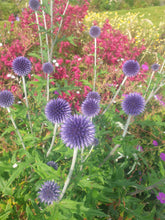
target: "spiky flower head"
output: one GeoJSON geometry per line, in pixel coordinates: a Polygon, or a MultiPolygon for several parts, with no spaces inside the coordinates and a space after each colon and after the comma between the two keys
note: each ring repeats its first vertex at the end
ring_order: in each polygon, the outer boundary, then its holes
{"type": "Polygon", "coordinates": [[[83,103],[82,104],[81,109],[83,114],[88,117],[94,117],[99,114],[100,108],[98,102],[94,99],[85,99],[83,103]]]}
{"type": "Polygon", "coordinates": [[[53,123],[60,123],[67,119],[66,118],[70,116],[71,112],[71,109],[69,104],[66,100],[59,98],[51,100],[47,103],[47,104],[45,108],[45,114],[48,120],[52,122],[53,123]]]}
{"type": "Polygon", "coordinates": [[[152,65],[151,68],[153,71],[158,71],[159,69],[159,64],[156,64],[156,63],[152,65]]]}
{"type": "Polygon", "coordinates": [[[140,66],[138,62],[134,60],[129,60],[125,62],[122,69],[125,75],[129,77],[132,77],[137,75],[140,70],[140,66]]]}
{"type": "Polygon", "coordinates": [[[40,5],[40,4],[39,0],[30,0],[29,3],[30,8],[35,11],[37,11],[39,9],[40,5]]]}
{"type": "Polygon", "coordinates": [[[43,65],[43,72],[49,74],[53,72],[54,70],[53,65],[49,62],[45,63],[43,65]]]}
{"type": "Polygon", "coordinates": [[[96,38],[100,36],[101,32],[100,28],[97,26],[92,26],[90,29],[89,33],[92,38],[96,38]]]}
{"type": "Polygon", "coordinates": [[[79,149],[90,146],[93,143],[95,134],[95,128],[90,119],[86,118],[85,116],[79,115],[74,115],[66,119],[66,121],[62,124],[61,129],[61,137],[63,141],[66,145],[67,147],[74,148],[78,147],[79,149]]]}
{"type": "Polygon", "coordinates": [[[0,94],[0,106],[6,108],[11,106],[14,102],[14,97],[12,93],[10,91],[4,90],[5,91],[1,91],[0,94]]]}
{"type": "Polygon", "coordinates": [[[127,115],[134,115],[134,116],[138,115],[144,111],[145,105],[145,100],[140,94],[136,93],[130,93],[130,94],[126,96],[126,97],[122,103],[122,108],[127,115]]]}
{"type": "Polygon", "coordinates": [[[98,92],[96,92],[92,91],[88,93],[86,99],[93,99],[99,103],[101,99],[101,98],[98,92]]]}
{"type": "Polygon", "coordinates": [[[47,161],[47,165],[53,167],[56,171],[58,168],[58,164],[57,163],[53,161],[49,161],[48,163],[47,161]]]}
{"type": "Polygon", "coordinates": [[[28,58],[21,56],[18,57],[13,60],[12,66],[14,73],[20,76],[25,76],[31,72],[31,68],[32,68],[30,60],[28,58]]]}
{"type": "Polygon", "coordinates": [[[41,202],[47,203],[48,205],[53,203],[53,201],[57,201],[59,197],[60,192],[59,188],[61,188],[53,181],[46,181],[41,187],[39,192],[39,196],[38,197],[40,198],[41,202]]]}

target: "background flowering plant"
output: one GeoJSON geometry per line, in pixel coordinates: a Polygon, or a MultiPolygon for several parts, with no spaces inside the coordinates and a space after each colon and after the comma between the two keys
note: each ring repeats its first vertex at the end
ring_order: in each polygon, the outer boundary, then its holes
{"type": "MultiPolygon", "coordinates": [[[[4,48],[0,51],[1,57],[1,85],[0,102],[1,106],[0,117],[1,123],[0,127],[1,155],[0,169],[1,177],[0,181],[1,201],[0,208],[1,212],[0,217],[6,219],[110,219],[164,219],[164,189],[164,121],[163,110],[153,98],[164,86],[164,61],[161,61],[159,70],[147,78],[139,62],[141,54],[146,49],[143,45],[138,48],[123,34],[115,29],[106,21],[100,31],[100,35],[96,40],[97,46],[96,48],[87,28],[81,23],[84,16],[87,12],[88,2],[81,5],[68,5],[69,1],[58,1],[54,0],[54,16],[46,10],[52,6],[47,1],[43,1],[43,7],[38,7],[39,21],[37,26],[37,15],[29,8],[23,11],[19,26],[30,35],[24,37],[19,31],[14,40],[7,42],[3,35],[4,48]],[[96,83],[96,91],[88,92],[93,90],[92,81],[97,66],[96,83]],[[42,10],[44,10],[47,24],[47,32],[44,24],[42,10]],[[51,57],[52,36],[56,39],[51,57]],[[97,52],[96,66],[94,64],[94,58],[95,48],[97,52]],[[138,87],[143,78],[144,87],[138,87]],[[40,32],[44,35],[41,37],[42,45],[39,38],[40,32]],[[129,79],[122,80],[127,74],[129,79]],[[107,109],[107,105],[113,100],[111,104],[107,109]],[[46,34],[48,34],[48,45],[47,43],[46,34]],[[59,24],[62,20],[61,30],[59,24]],[[45,63],[49,64],[45,69],[45,63]],[[51,21],[52,16],[54,27],[51,21]],[[13,42],[18,42],[17,46],[13,42]]],[[[20,30],[11,23],[12,33],[20,30]]]]}

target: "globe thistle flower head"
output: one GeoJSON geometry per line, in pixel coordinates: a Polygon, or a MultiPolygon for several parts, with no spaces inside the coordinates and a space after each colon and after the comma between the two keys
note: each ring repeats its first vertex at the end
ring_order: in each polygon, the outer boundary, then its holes
{"type": "Polygon", "coordinates": [[[156,64],[156,63],[152,65],[151,68],[153,71],[158,71],[159,69],[159,64],[156,64]]]}
{"type": "Polygon", "coordinates": [[[29,6],[32,10],[37,11],[38,10],[40,6],[40,2],[37,0],[30,0],[29,2],[29,6]]]}
{"type": "Polygon", "coordinates": [[[100,36],[101,32],[100,28],[97,26],[92,26],[90,29],[89,33],[92,38],[96,38],[100,36]]]}
{"type": "Polygon", "coordinates": [[[61,188],[53,181],[46,181],[42,186],[40,189],[39,194],[38,198],[39,197],[42,203],[43,201],[45,204],[49,204],[48,205],[53,203],[53,201],[57,201],[59,197],[60,192],[59,188],[61,188]]]}
{"type": "Polygon", "coordinates": [[[129,77],[132,77],[137,75],[140,70],[140,66],[138,62],[133,60],[129,60],[125,62],[122,69],[125,75],[129,77]]]}
{"type": "Polygon", "coordinates": [[[53,72],[54,70],[53,65],[49,62],[45,63],[43,65],[43,72],[49,74],[53,72]]]}
{"type": "Polygon", "coordinates": [[[47,161],[47,165],[52,167],[56,170],[58,170],[58,164],[57,163],[53,161],[49,161],[48,163],[47,161]]]}
{"type": "Polygon", "coordinates": [[[1,91],[0,94],[0,106],[6,108],[11,106],[14,102],[14,97],[12,93],[10,91],[4,90],[5,91],[1,91]]]}
{"type": "Polygon", "coordinates": [[[67,119],[66,118],[70,116],[71,112],[71,109],[69,104],[66,100],[59,98],[51,100],[47,103],[47,104],[45,108],[45,114],[48,120],[52,122],[53,123],[60,123],[67,119]]]}
{"type": "Polygon", "coordinates": [[[91,92],[88,93],[86,99],[93,99],[99,103],[101,99],[101,98],[99,94],[99,93],[91,91],[91,92]]]}
{"type": "Polygon", "coordinates": [[[122,103],[122,108],[127,115],[134,115],[134,116],[138,115],[144,111],[145,105],[145,100],[140,94],[136,93],[130,93],[130,94],[126,96],[126,97],[122,103]]]}
{"type": "Polygon", "coordinates": [[[86,118],[85,116],[79,115],[74,115],[69,118],[67,118],[65,122],[62,124],[61,129],[61,138],[66,145],[67,147],[74,148],[78,147],[79,149],[90,146],[93,143],[95,134],[95,128],[90,119],[86,118]]]}
{"type": "Polygon", "coordinates": [[[31,72],[31,63],[29,59],[25,57],[21,56],[20,56],[16,58],[15,58],[12,64],[12,66],[14,73],[20,76],[25,76],[31,72]]]}
{"type": "Polygon", "coordinates": [[[160,157],[164,162],[165,160],[165,153],[160,153],[160,157]]]}
{"type": "Polygon", "coordinates": [[[94,99],[86,99],[82,104],[81,108],[83,115],[87,116],[88,117],[94,117],[99,114],[100,108],[98,102],[94,99]]]}

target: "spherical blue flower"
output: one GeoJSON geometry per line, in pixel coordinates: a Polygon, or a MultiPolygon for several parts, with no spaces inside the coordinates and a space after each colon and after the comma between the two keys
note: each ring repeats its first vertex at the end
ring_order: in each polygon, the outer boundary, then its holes
{"type": "Polygon", "coordinates": [[[94,117],[99,114],[100,108],[98,102],[94,99],[86,99],[82,104],[81,109],[83,114],[88,117],[94,117]]]}
{"type": "Polygon", "coordinates": [[[93,99],[99,103],[101,99],[101,98],[99,94],[99,93],[91,91],[91,92],[88,93],[86,99],[93,99]]]}
{"type": "Polygon", "coordinates": [[[37,0],[30,0],[29,3],[30,8],[35,11],[37,11],[38,10],[40,6],[40,2],[37,0]]]}
{"type": "Polygon", "coordinates": [[[140,66],[138,62],[133,60],[129,60],[125,62],[122,69],[123,69],[124,74],[129,77],[136,76],[140,70],[140,66]]]}
{"type": "Polygon", "coordinates": [[[54,70],[53,65],[49,62],[45,63],[43,65],[43,72],[49,74],[53,72],[54,70]]]}
{"type": "Polygon", "coordinates": [[[101,32],[100,28],[97,26],[92,26],[90,29],[89,33],[92,38],[96,38],[100,36],[101,32]]]}
{"type": "Polygon", "coordinates": [[[15,58],[12,64],[13,71],[18,75],[21,76],[25,76],[31,72],[31,64],[30,60],[25,57],[21,56],[20,56],[16,58],[15,58]]]}
{"type": "Polygon", "coordinates": [[[48,163],[47,161],[47,165],[53,167],[56,171],[58,168],[58,164],[57,163],[53,161],[49,161],[48,163]]]}
{"type": "Polygon", "coordinates": [[[159,64],[156,64],[156,63],[152,65],[151,68],[153,71],[158,71],[159,69],[159,64]]]}
{"type": "Polygon", "coordinates": [[[138,115],[144,111],[145,105],[145,100],[140,94],[136,93],[131,93],[127,96],[126,97],[122,103],[122,107],[124,111],[127,115],[134,115],[134,116],[138,115]]]}
{"type": "Polygon", "coordinates": [[[90,119],[86,118],[85,116],[79,115],[75,115],[68,118],[67,118],[65,122],[62,124],[61,129],[61,137],[63,141],[66,145],[67,147],[74,148],[78,147],[79,149],[90,146],[93,143],[95,134],[95,128],[90,119]]]}
{"type": "Polygon", "coordinates": [[[53,201],[57,201],[59,198],[60,191],[59,189],[60,187],[53,181],[46,181],[42,186],[40,189],[39,194],[38,198],[39,197],[42,203],[43,202],[48,204],[48,205],[53,203],[53,201]]]}
{"type": "Polygon", "coordinates": [[[14,102],[14,97],[12,93],[10,91],[4,90],[5,91],[1,91],[0,94],[0,106],[6,108],[6,107],[10,107],[14,102]]]}
{"type": "Polygon", "coordinates": [[[66,118],[70,116],[71,112],[71,109],[69,104],[66,100],[59,98],[51,100],[47,103],[47,104],[45,108],[45,114],[48,120],[54,123],[59,123],[63,122],[66,118]]]}

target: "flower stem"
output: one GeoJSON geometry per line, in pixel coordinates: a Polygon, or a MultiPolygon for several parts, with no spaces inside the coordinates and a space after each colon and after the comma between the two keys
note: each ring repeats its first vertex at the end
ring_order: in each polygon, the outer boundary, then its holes
{"type": "Polygon", "coordinates": [[[55,123],[53,134],[52,141],[49,149],[46,155],[48,157],[51,151],[54,144],[55,139],[58,125],[58,123],[55,123]]]}
{"type": "MultiPolygon", "coordinates": [[[[116,144],[115,146],[110,152],[104,160],[99,166],[99,168],[113,155],[120,146],[120,144],[116,144]]],[[[124,138],[125,137],[127,133],[128,127],[129,126],[132,115],[128,115],[128,118],[123,132],[122,137],[124,138]]]]}
{"type": "Polygon", "coordinates": [[[12,116],[11,113],[10,109],[9,108],[8,106],[7,109],[7,110],[10,116],[10,118],[16,131],[18,136],[19,136],[21,143],[24,149],[25,150],[26,150],[23,140],[19,131],[12,116]]]}
{"type": "Polygon", "coordinates": [[[93,87],[93,91],[95,91],[96,77],[96,67],[97,69],[96,65],[96,61],[97,51],[96,52],[97,48],[97,42],[95,37],[94,40],[95,49],[94,58],[94,80],[93,87]]]}
{"type": "MultiPolygon", "coordinates": [[[[43,53],[42,46],[41,33],[39,32],[40,49],[41,55],[42,65],[43,63],[43,53]]],[[[36,21],[38,26],[38,32],[39,30],[40,31],[39,23],[37,10],[36,12],[35,10],[36,21]]]]}
{"type": "Polygon", "coordinates": [[[31,131],[32,135],[33,134],[32,127],[31,118],[29,112],[29,108],[27,96],[26,86],[25,81],[25,77],[23,76],[22,75],[23,85],[25,95],[25,99],[27,110],[28,117],[31,131]]]}
{"type": "Polygon", "coordinates": [[[93,144],[88,154],[85,158],[83,161],[82,159],[82,163],[84,163],[90,155],[94,147],[94,146],[93,144]]]}
{"type": "Polygon", "coordinates": [[[145,93],[144,98],[145,98],[150,86],[153,76],[155,71],[153,71],[150,78],[148,86],[145,93]]]}
{"type": "Polygon", "coordinates": [[[108,109],[110,106],[114,101],[119,92],[120,92],[121,88],[125,82],[127,78],[127,76],[125,76],[121,84],[120,85],[120,86],[116,92],[116,93],[110,102],[107,107],[103,112],[102,115],[105,114],[105,113],[108,109]]]}
{"type": "Polygon", "coordinates": [[[75,148],[74,149],[72,161],[71,167],[70,168],[69,173],[67,177],[67,179],[65,183],[61,194],[59,198],[60,201],[63,197],[65,193],[71,179],[71,178],[75,165],[78,152],[78,147],[77,147],[75,148]]]}
{"type": "Polygon", "coordinates": [[[47,74],[47,103],[49,100],[49,74],[47,74]]]}
{"type": "Polygon", "coordinates": [[[53,49],[55,44],[57,40],[58,35],[61,29],[62,23],[63,23],[63,19],[69,4],[69,0],[68,0],[65,8],[61,19],[58,31],[54,40],[52,44],[51,45],[50,57],[50,61],[52,59],[53,49]]]}

